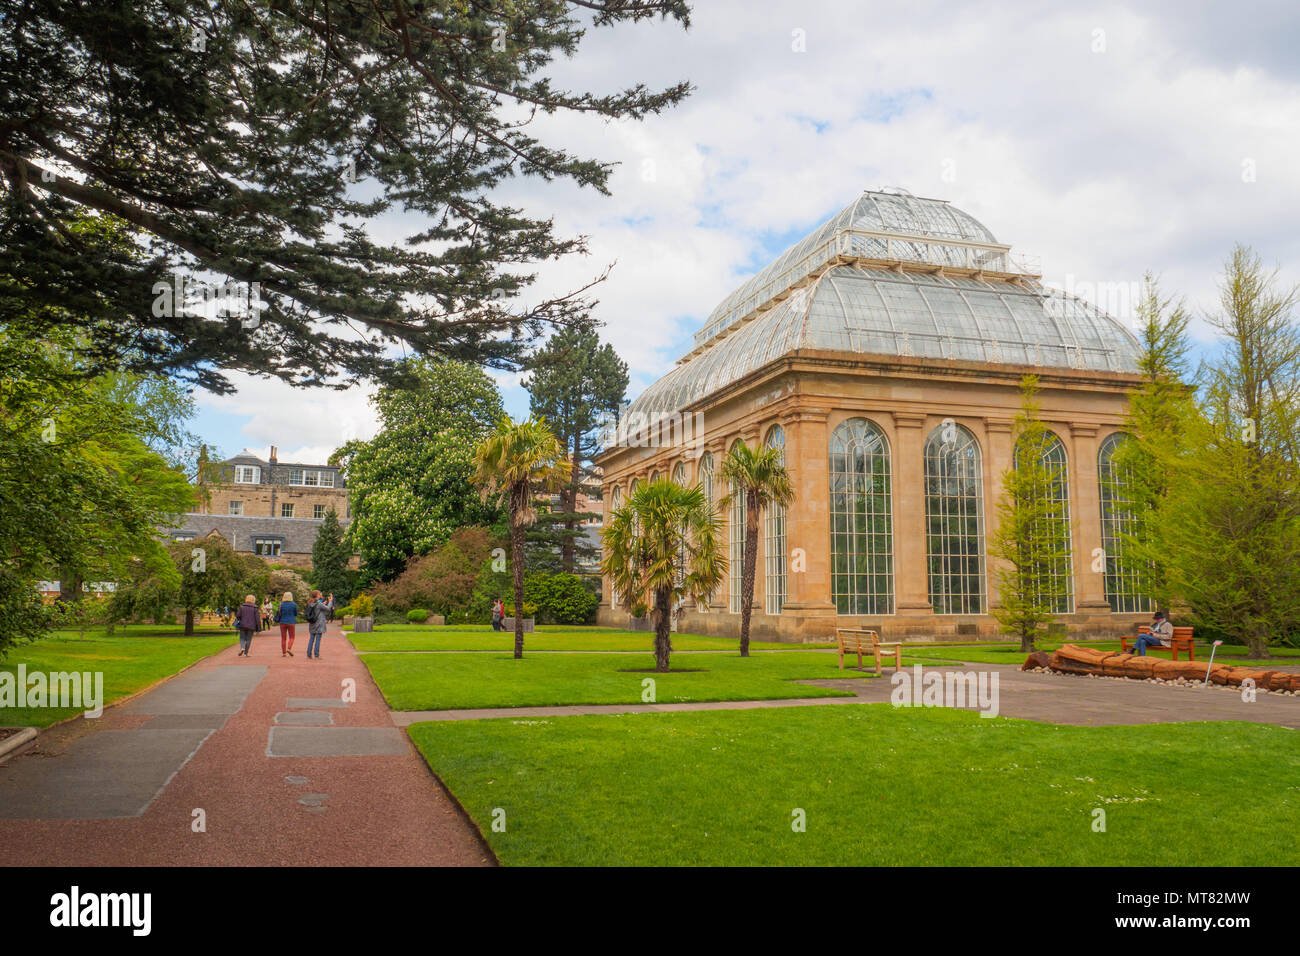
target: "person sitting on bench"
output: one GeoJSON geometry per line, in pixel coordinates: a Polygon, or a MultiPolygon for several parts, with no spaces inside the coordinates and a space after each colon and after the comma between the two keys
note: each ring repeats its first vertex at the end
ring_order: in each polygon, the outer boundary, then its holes
{"type": "Polygon", "coordinates": [[[1150,629],[1150,634],[1141,634],[1136,638],[1134,653],[1140,656],[1145,656],[1147,647],[1165,646],[1172,640],[1173,628],[1163,611],[1157,610],[1154,614],[1154,619],[1150,629]]]}

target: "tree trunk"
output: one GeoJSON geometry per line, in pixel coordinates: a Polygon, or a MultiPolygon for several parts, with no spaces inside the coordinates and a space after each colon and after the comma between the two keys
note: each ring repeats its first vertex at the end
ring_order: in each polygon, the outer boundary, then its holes
{"type": "Polygon", "coordinates": [[[193,609],[187,608],[185,612],[185,617],[184,636],[193,636],[194,632],[194,619],[195,615],[193,609]]]}
{"type": "Polygon", "coordinates": [[[654,611],[656,671],[660,673],[667,673],[669,669],[671,652],[669,590],[661,587],[655,591],[655,607],[654,611]]]}
{"type": "MultiPolygon", "coordinates": [[[[575,519],[569,518],[564,521],[564,531],[561,542],[561,569],[564,573],[573,574],[575,563],[575,539],[577,526],[575,519]]],[[[576,505],[577,491],[572,485],[568,485],[560,490],[561,509],[567,514],[576,513],[576,505]]]]}
{"type": "Polygon", "coordinates": [[[510,521],[510,538],[511,542],[514,601],[515,608],[514,621],[515,636],[513,657],[520,660],[523,656],[524,634],[523,629],[524,605],[524,530],[518,519],[519,506],[512,495],[510,521]]]}
{"type": "Polygon", "coordinates": [[[1022,671],[1045,665],[1056,672],[1080,675],[1114,676],[1138,679],[1158,678],[1168,680],[1204,681],[1208,668],[1210,683],[1239,687],[1246,678],[1252,681],[1257,689],[1300,691],[1300,675],[1280,671],[1187,661],[1176,662],[1150,656],[1140,656],[1112,651],[1105,651],[1065,644],[1048,658],[1044,652],[1031,653],[1022,666],[1022,671]]]}
{"type": "Polygon", "coordinates": [[[755,499],[752,493],[746,495],[746,522],[742,576],[742,594],[740,656],[749,657],[750,628],[756,575],[756,555],[757,557],[759,510],[755,499]]]}

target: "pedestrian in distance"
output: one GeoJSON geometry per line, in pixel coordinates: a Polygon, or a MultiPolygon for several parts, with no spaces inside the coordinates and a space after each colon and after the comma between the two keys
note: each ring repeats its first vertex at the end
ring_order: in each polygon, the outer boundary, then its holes
{"type": "Polygon", "coordinates": [[[319,590],[312,590],[311,601],[307,610],[307,619],[309,630],[309,636],[307,654],[307,659],[320,659],[320,650],[322,639],[328,623],[328,608],[319,590]]]}
{"type": "Polygon", "coordinates": [[[238,656],[249,656],[253,636],[258,629],[259,617],[259,609],[252,594],[248,594],[235,613],[235,619],[238,629],[240,650],[238,656]]]}
{"type": "Polygon", "coordinates": [[[503,629],[504,607],[502,600],[498,596],[492,604],[491,619],[492,627],[494,631],[500,631],[503,629]]]}
{"type": "Polygon", "coordinates": [[[282,647],[282,656],[294,657],[292,650],[296,634],[296,617],[298,609],[291,592],[285,592],[275,616],[275,621],[279,624],[282,647]]]}

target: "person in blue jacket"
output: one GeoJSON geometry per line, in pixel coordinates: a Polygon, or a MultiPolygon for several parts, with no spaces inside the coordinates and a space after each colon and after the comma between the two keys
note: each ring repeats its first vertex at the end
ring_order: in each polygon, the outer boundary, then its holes
{"type": "Polygon", "coordinates": [[[275,615],[275,621],[279,623],[282,647],[282,656],[294,657],[292,649],[295,640],[297,607],[291,592],[285,592],[275,615]]]}

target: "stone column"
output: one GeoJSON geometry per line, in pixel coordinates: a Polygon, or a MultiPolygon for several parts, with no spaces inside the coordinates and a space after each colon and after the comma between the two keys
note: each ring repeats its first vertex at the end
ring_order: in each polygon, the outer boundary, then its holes
{"type": "Polygon", "coordinates": [[[821,408],[804,408],[796,411],[783,421],[786,434],[786,460],[796,495],[786,515],[787,576],[787,599],[782,613],[781,632],[796,637],[833,636],[835,607],[831,599],[827,411],[821,408]]]}
{"type": "Polygon", "coordinates": [[[932,615],[933,609],[929,597],[926,548],[924,453],[926,415],[894,412],[895,438],[891,456],[892,473],[895,610],[897,615],[912,618],[932,615]]]}
{"type": "Polygon", "coordinates": [[[1102,549],[1097,463],[1099,426],[1092,424],[1070,424],[1070,489],[1074,570],[1075,606],[1076,614],[1093,616],[1110,614],[1110,607],[1105,596],[1104,561],[1100,562],[1101,572],[1094,570],[1095,557],[1102,549]]]}

